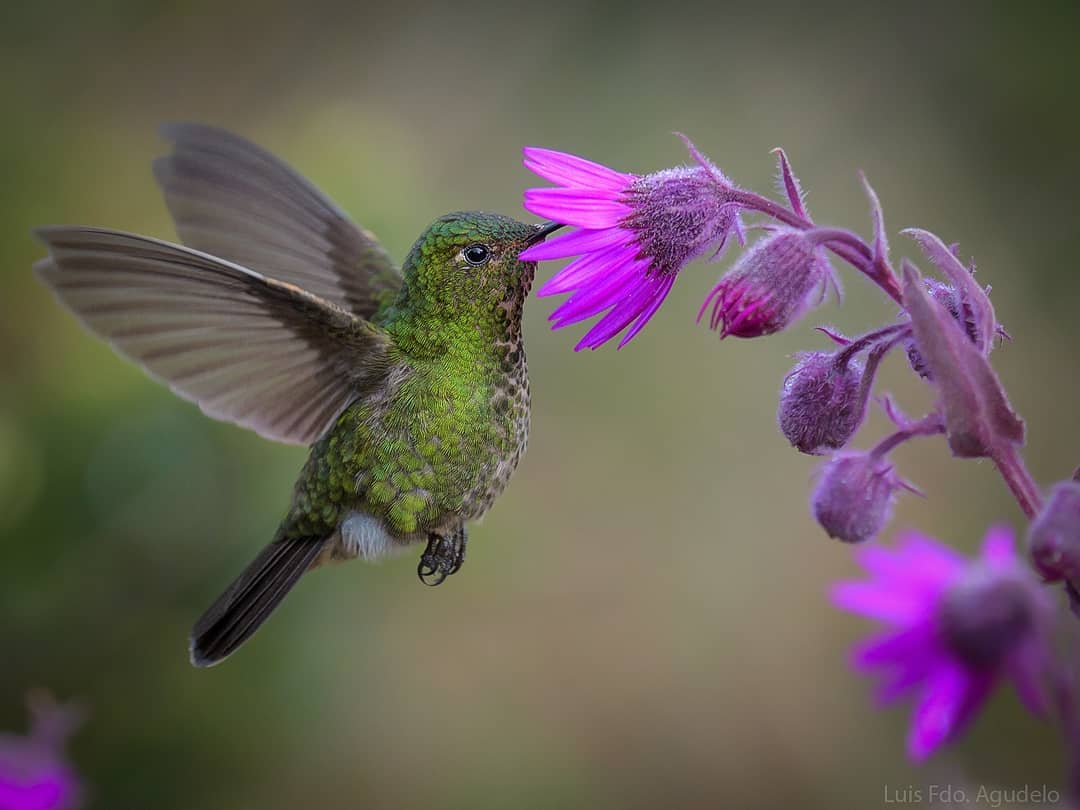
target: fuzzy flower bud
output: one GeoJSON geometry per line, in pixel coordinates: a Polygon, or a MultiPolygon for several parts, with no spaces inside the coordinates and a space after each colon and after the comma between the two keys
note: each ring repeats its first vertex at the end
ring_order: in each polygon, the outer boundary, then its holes
{"type": "Polygon", "coordinates": [[[817,454],[829,449],[838,449],[846,445],[861,424],[865,410],[865,400],[860,391],[864,368],[860,362],[842,355],[820,352],[801,354],[797,363],[784,380],[777,417],[781,431],[794,447],[804,453],[817,454]]]}
{"type": "Polygon", "coordinates": [[[1044,506],[1029,528],[1028,541],[1032,561],[1041,574],[1049,581],[1064,579],[1074,582],[1080,582],[1080,481],[1070,480],[1057,483],[1053,488],[1044,506]]]}
{"type": "Polygon", "coordinates": [[[813,233],[790,228],[778,228],[742,254],[733,267],[708,294],[699,312],[699,321],[711,304],[710,329],[720,329],[722,336],[759,337],[780,331],[793,323],[823,297],[827,282],[833,278],[832,269],[813,233]]]}
{"type": "Polygon", "coordinates": [[[835,454],[823,467],[820,478],[811,498],[811,509],[816,519],[830,537],[849,543],[862,543],[876,536],[889,519],[897,490],[913,488],[900,479],[887,459],[873,453],[854,451],[835,454]]]}
{"type": "MultiPolygon", "coordinates": [[[[944,307],[961,328],[973,344],[978,344],[980,339],[971,306],[963,300],[955,287],[927,277],[924,282],[930,296],[944,307]]],[[[905,346],[911,368],[920,376],[927,379],[932,379],[931,373],[914,339],[913,337],[907,341],[905,346]]]]}

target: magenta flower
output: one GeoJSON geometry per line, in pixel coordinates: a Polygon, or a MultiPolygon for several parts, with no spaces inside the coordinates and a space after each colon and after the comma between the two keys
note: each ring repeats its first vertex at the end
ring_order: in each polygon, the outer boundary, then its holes
{"type": "Polygon", "coordinates": [[[58,705],[47,695],[35,692],[30,701],[32,720],[30,733],[26,737],[10,734],[0,734],[0,810],[72,810],[79,805],[81,792],[78,777],[67,761],[63,749],[67,738],[79,724],[78,712],[58,705]]]}
{"type": "Polygon", "coordinates": [[[1014,553],[1012,531],[998,526],[987,533],[979,558],[972,561],[933,539],[912,531],[904,535],[894,550],[873,546],[860,547],[857,558],[871,576],[870,581],[838,583],[831,594],[837,606],[882,622],[889,628],[856,649],[854,660],[857,669],[882,676],[879,700],[885,705],[911,693],[917,702],[907,745],[909,756],[919,761],[966,730],[1000,678],[1010,679],[1025,707],[1040,716],[1048,709],[1042,683],[1050,662],[1048,623],[1052,607],[1038,581],[1014,553]]]}
{"type": "Polygon", "coordinates": [[[536,188],[525,191],[525,209],[579,229],[526,249],[520,257],[535,261],[579,256],[540,288],[538,295],[571,294],[550,316],[555,329],[603,314],[574,349],[597,348],[628,328],[618,346],[628,343],[659,309],[686,263],[709,252],[718,256],[732,233],[742,240],[738,205],[732,200],[733,184],[686,140],[697,166],[676,168],[642,176],[622,173],[573,155],[526,146],[524,165],[542,178],[558,184],[559,188],[536,188]]]}
{"type": "Polygon", "coordinates": [[[734,266],[712,289],[701,306],[698,316],[699,321],[712,303],[709,328],[721,330],[721,337],[731,336],[748,338],[769,335],[784,329],[796,321],[813,305],[823,299],[829,283],[838,284],[818,239],[819,232],[780,227],[771,234],[759,240],[741,256],[734,266]]]}

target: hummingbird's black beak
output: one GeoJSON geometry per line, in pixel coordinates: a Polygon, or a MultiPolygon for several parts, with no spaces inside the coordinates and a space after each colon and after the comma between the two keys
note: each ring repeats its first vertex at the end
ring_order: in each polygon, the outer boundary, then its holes
{"type": "Polygon", "coordinates": [[[541,241],[555,231],[565,226],[564,224],[552,221],[538,226],[536,231],[527,238],[526,244],[531,246],[541,241]]]}

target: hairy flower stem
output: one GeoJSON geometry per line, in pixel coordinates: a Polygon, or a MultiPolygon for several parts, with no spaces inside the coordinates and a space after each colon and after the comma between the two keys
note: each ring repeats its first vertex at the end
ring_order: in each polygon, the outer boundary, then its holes
{"type": "Polygon", "coordinates": [[[932,413],[919,420],[895,432],[878,443],[870,452],[871,456],[882,457],[899,445],[913,438],[941,434],[945,432],[945,426],[939,414],[932,413]]]}
{"type": "MultiPolygon", "coordinates": [[[[823,242],[827,248],[865,275],[878,286],[897,303],[904,305],[899,284],[892,269],[883,258],[878,260],[870,246],[854,233],[843,229],[828,229],[828,236],[823,242]]],[[[813,223],[765,197],[742,189],[730,192],[731,200],[743,207],[760,212],[794,228],[808,230],[816,227],[813,223]]]]}
{"type": "Polygon", "coordinates": [[[995,448],[992,458],[1007,485],[1022,510],[1029,519],[1034,519],[1042,505],[1042,494],[1037,484],[1032,477],[1016,447],[1010,444],[1005,444],[999,448],[995,448]]]}
{"type": "Polygon", "coordinates": [[[883,340],[892,337],[887,344],[888,348],[892,348],[897,342],[910,336],[910,325],[906,323],[899,323],[870,332],[849,342],[836,356],[835,363],[838,367],[845,367],[854,355],[883,340]]]}

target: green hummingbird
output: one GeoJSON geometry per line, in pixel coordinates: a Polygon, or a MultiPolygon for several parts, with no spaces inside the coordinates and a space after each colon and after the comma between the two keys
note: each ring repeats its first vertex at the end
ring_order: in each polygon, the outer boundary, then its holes
{"type": "Polygon", "coordinates": [[[305,572],[333,561],[377,558],[425,541],[417,572],[423,582],[436,585],[459,570],[465,558],[467,523],[483,516],[504,488],[526,448],[530,414],[529,382],[521,331],[522,309],[537,267],[517,255],[561,226],[524,224],[494,213],[460,212],[441,216],[417,239],[399,271],[372,234],[352,223],[334,203],[284,162],[239,136],[200,124],[174,124],[162,129],[174,149],[153,165],[183,246],[135,234],[91,227],[49,226],[36,231],[50,253],[34,265],[37,274],[88,329],[211,417],[246,427],[271,440],[311,446],[287,512],[272,540],[194,625],[190,641],[191,663],[205,667],[223,660],[251,637],[305,572]]]}

